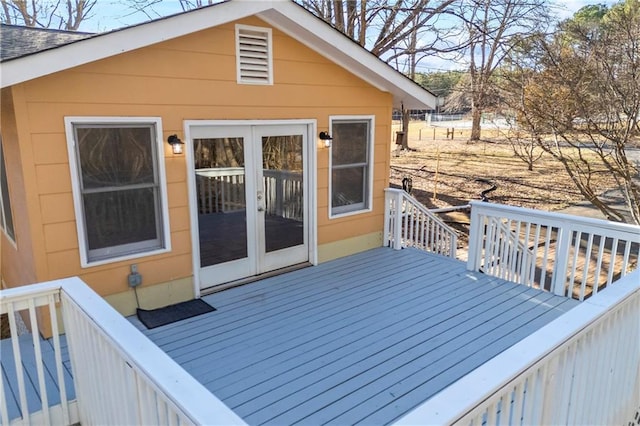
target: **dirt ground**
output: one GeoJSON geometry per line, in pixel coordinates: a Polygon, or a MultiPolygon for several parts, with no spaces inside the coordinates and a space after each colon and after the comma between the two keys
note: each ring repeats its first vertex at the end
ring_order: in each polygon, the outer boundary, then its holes
{"type": "MultiPolygon", "coordinates": [[[[412,179],[412,194],[429,208],[440,208],[467,204],[471,200],[481,200],[481,192],[495,185],[496,189],[488,194],[489,201],[508,205],[526,207],[547,211],[559,211],[585,200],[576,188],[561,165],[546,154],[534,164],[534,171],[528,171],[526,163],[516,157],[511,146],[498,131],[483,131],[483,142],[468,143],[470,130],[455,130],[453,140],[447,137],[445,128],[428,128],[424,122],[411,122],[409,136],[409,151],[397,151],[397,145],[392,144],[390,185],[401,187],[403,178],[408,177],[412,179]]],[[[459,230],[463,239],[468,227],[468,215],[461,213],[453,213],[441,216],[444,220],[459,230]]],[[[394,124],[394,131],[399,129],[399,124],[394,124]]]]}

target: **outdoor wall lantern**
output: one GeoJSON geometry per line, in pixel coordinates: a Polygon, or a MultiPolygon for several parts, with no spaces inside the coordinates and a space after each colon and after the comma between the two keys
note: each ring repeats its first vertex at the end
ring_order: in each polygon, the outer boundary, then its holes
{"type": "Polygon", "coordinates": [[[331,135],[324,131],[321,131],[319,135],[320,141],[321,139],[324,143],[324,146],[327,148],[331,147],[332,138],[331,135]]]}
{"type": "Polygon", "coordinates": [[[173,154],[181,154],[183,153],[183,149],[184,143],[180,140],[176,134],[172,135],[170,135],[167,140],[167,142],[171,145],[173,154]]]}

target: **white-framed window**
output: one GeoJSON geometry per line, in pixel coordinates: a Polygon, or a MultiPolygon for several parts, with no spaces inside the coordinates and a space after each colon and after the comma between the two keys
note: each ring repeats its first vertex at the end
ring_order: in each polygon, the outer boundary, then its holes
{"type": "Polygon", "coordinates": [[[272,37],[272,32],[270,28],[266,28],[235,24],[236,44],[237,82],[241,84],[272,85],[273,81],[272,37]]]}
{"type": "Polygon", "coordinates": [[[82,267],[91,266],[170,251],[169,227],[161,119],[156,117],[66,117],[65,122],[81,261],[82,267]]]}
{"type": "Polygon", "coordinates": [[[372,207],[374,122],[374,116],[331,116],[330,121],[331,135],[333,139],[330,150],[330,183],[329,187],[330,217],[340,216],[370,211],[372,207]]]}
{"type": "Polygon", "coordinates": [[[0,137],[0,226],[1,228],[11,241],[15,243],[15,232],[9,192],[8,179],[5,166],[6,166],[4,154],[4,151],[1,134],[0,137]]]}

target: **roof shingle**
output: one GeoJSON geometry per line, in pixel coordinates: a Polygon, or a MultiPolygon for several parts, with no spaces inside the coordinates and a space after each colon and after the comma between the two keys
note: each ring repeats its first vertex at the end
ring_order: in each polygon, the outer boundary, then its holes
{"type": "Polygon", "coordinates": [[[80,32],[48,29],[2,24],[0,24],[0,61],[4,61],[24,56],[87,38],[95,34],[80,32]]]}

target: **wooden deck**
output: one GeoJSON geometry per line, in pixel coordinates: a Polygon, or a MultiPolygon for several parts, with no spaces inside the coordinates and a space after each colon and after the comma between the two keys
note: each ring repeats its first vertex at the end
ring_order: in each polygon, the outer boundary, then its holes
{"type": "MultiPolygon", "coordinates": [[[[31,414],[42,410],[42,404],[37,375],[37,366],[34,353],[32,334],[25,334],[19,337],[21,360],[25,372],[24,381],[28,409],[31,414]]],[[[1,339],[0,344],[0,367],[4,390],[7,395],[7,413],[10,420],[20,417],[18,384],[15,365],[15,359],[10,339],[1,339]]],[[[54,406],[60,403],[59,386],[55,366],[53,345],[51,341],[41,339],[43,362],[46,378],[45,382],[49,406],[54,406]]],[[[60,338],[64,368],[64,376],[65,384],[70,400],[75,399],[75,394],[66,340],[65,335],[60,338]]]]}
{"type": "Polygon", "coordinates": [[[464,263],[412,249],[398,251],[380,248],[209,295],[203,298],[216,308],[214,312],[148,331],[134,316],[130,320],[183,367],[250,424],[388,424],[475,368],[573,307],[578,302],[466,270],[464,263]]]}

